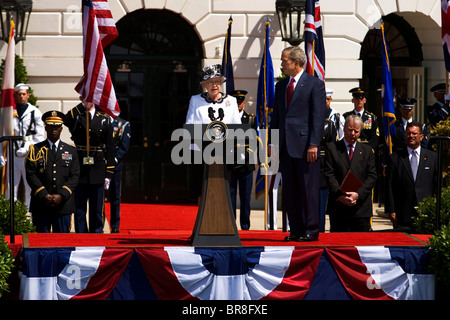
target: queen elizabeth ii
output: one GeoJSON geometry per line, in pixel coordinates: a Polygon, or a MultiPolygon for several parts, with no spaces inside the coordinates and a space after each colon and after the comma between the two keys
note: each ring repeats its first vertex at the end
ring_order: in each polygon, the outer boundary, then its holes
{"type": "Polygon", "coordinates": [[[239,112],[237,102],[235,98],[219,91],[226,78],[221,73],[221,65],[214,65],[206,66],[203,70],[201,85],[206,90],[203,93],[192,96],[190,102],[185,124],[208,124],[214,120],[218,120],[228,124],[241,124],[241,119],[239,112]]]}

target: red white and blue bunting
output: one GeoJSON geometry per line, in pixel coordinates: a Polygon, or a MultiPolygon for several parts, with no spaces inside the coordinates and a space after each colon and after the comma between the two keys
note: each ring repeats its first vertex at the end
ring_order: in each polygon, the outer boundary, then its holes
{"type": "Polygon", "coordinates": [[[115,248],[93,247],[58,248],[24,248],[22,254],[20,298],[26,300],[102,300],[106,299],[117,300],[184,300],[188,299],[209,300],[259,300],[263,299],[316,300],[320,299],[333,300],[355,299],[360,300],[429,300],[434,299],[434,275],[427,273],[429,250],[425,247],[356,246],[352,247],[268,247],[217,248],[169,247],[161,248],[115,248]]]}

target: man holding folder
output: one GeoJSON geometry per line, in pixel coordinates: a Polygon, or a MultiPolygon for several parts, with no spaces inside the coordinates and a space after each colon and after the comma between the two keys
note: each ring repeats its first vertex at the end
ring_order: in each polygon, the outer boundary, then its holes
{"type": "Polygon", "coordinates": [[[366,232],[371,230],[372,208],[372,190],[376,183],[377,176],[374,153],[372,149],[369,145],[358,142],[363,123],[360,117],[356,115],[351,115],[346,118],[344,128],[344,139],[327,144],[327,150],[325,158],[324,171],[325,178],[329,187],[329,195],[327,209],[330,219],[330,232],[366,232]]]}

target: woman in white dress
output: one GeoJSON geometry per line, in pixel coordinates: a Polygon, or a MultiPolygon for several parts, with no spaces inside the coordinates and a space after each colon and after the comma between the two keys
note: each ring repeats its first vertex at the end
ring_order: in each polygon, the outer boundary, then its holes
{"type": "MultiPolygon", "coordinates": [[[[208,124],[215,120],[219,120],[227,124],[241,124],[241,119],[236,98],[230,95],[220,92],[221,86],[226,79],[221,73],[221,65],[213,65],[204,67],[203,71],[201,84],[206,92],[191,97],[186,119],[186,124],[208,124]]],[[[197,198],[199,205],[203,178],[203,165],[199,164],[192,164],[190,168],[191,172],[191,181],[190,192],[192,197],[197,198]]],[[[201,151],[195,146],[191,146],[194,152],[201,151]]],[[[194,155],[192,159],[196,158],[194,155]]]]}
{"type": "Polygon", "coordinates": [[[226,79],[221,73],[221,65],[216,65],[206,66],[203,70],[203,72],[201,84],[205,90],[205,92],[191,97],[188,111],[186,119],[186,124],[208,124],[212,121],[217,120],[221,121],[227,124],[241,124],[241,119],[239,112],[237,102],[235,97],[220,92],[221,85],[223,84],[226,79]]]}

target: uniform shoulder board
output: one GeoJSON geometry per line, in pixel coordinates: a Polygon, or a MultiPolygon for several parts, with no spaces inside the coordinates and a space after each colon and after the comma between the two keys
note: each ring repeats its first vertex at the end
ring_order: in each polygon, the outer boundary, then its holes
{"type": "Polygon", "coordinates": [[[70,110],[70,114],[73,119],[74,119],[80,115],[81,114],[81,110],[78,107],[78,105],[76,106],[70,110]]]}
{"type": "Polygon", "coordinates": [[[372,118],[376,118],[376,115],[375,114],[365,110],[364,112],[371,116],[372,118]]]}
{"type": "Polygon", "coordinates": [[[107,115],[104,111],[98,110],[98,112],[97,110],[98,114],[104,117],[109,117],[109,115],[107,115]]]}

